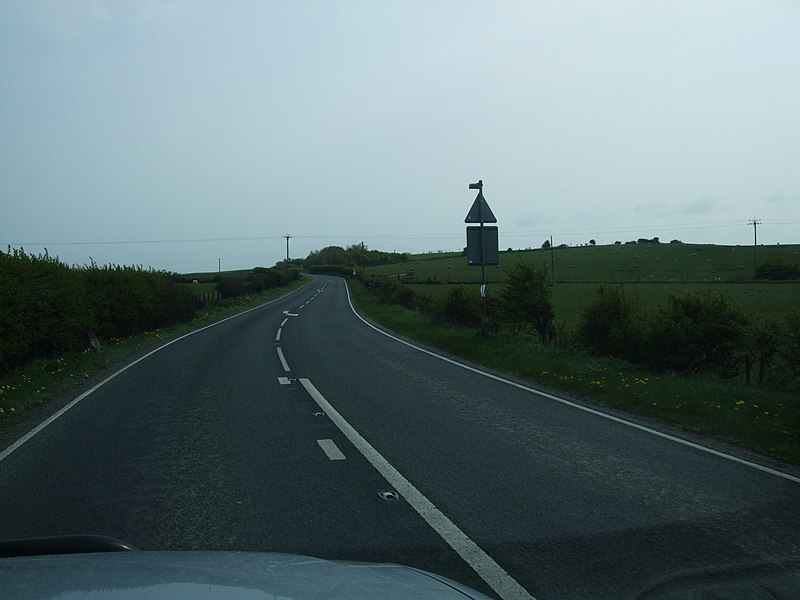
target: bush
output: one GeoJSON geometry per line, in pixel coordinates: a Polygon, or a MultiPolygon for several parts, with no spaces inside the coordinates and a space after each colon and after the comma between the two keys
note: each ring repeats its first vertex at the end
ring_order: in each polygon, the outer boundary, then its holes
{"type": "Polygon", "coordinates": [[[783,368],[782,371],[786,373],[793,386],[800,385],[800,310],[794,308],[785,319],[781,322],[782,338],[782,342],[777,352],[780,363],[783,368]]]}
{"type": "Polygon", "coordinates": [[[291,281],[299,278],[299,271],[295,269],[271,268],[256,267],[245,276],[230,275],[222,277],[215,288],[223,298],[228,298],[263,292],[274,288],[283,286],[291,281]]]}
{"type": "Polygon", "coordinates": [[[667,306],[659,308],[650,322],[645,341],[647,358],[654,365],[674,370],[691,372],[706,371],[714,372],[722,376],[732,376],[741,372],[744,364],[742,356],[748,320],[739,306],[729,300],[718,290],[708,290],[703,293],[688,292],[680,296],[671,294],[667,306]]]}
{"type": "Polygon", "coordinates": [[[87,342],[86,331],[91,327],[100,338],[121,337],[188,320],[194,315],[195,300],[189,291],[176,285],[176,278],[173,274],[134,267],[98,266],[94,264],[74,269],[45,253],[39,256],[28,255],[22,250],[9,249],[7,253],[0,253],[0,372],[6,372],[34,359],[51,357],[60,352],[83,349],[87,342]]]}
{"type": "Polygon", "coordinates": [[[84,347],[86,340],[85,330],[91,326],[93,311],[85,282],[67,266],[45,253],[39,256],[27,255],[22,249],[14,250],[9,249],[8,253],[0,252],[0,340],[0,374],[31,360],[48,357],[65,350],[78,350],[84,347]]]}
{"type": "Polygon", "coordinates": [[[354,267],[343,264],[319,264],[317,265],[307,266],[309,271],[316,274],[331,275],[345,277],[352,276],[354,267]]]}
{"type": "Polygon", "coordinates": [[[618,357],[634,361],[641,359],[644,313],[637,303],[627,297],[622,286],[616,287],[600,286],[593,301],[583,309],[578,327],[578,336],[594,353],[618,357]]]}
{"type": "Polygon", "coordinates": [[[785,280],[800,279],[800,265],[789,262],[781,258],[771,258],[758,265],[755,271],[755,279],[780,280],[785,280]]]}
{"type": "Polygon", "coordinates": [[[481,320],[482,306],[481,298],[474,288],[462,285],[451,286],[446,295],[437,300],[434,310],[434,316],[437,320],[454,324],[472,326],[480,324],[481,320]]]}
{"type": "Polygon", "coordinates": [[[532,327],[538,335],[541,342],[547,342],[551,340],[554,334],[554,313],[551,284],[547,281],[547,267],[537,268],[532,262],[520,261],[506,275],[506,285],[501,292],[500,305],[500,317],[503,322],[515,327],[532,327]]]}
{"type": "Polygon", "coordinates": [[[243,279],[235,277],[224,277],[215,287],[216,291],[218,291],[223,298],[230,298],[245,295],[248,291],[248,287],[243,279]]]}

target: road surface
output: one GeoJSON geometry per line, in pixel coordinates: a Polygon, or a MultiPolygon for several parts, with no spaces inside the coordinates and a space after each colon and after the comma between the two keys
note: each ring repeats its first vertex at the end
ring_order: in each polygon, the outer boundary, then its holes
{"type": "Polygon", "coordinates": [[[143,549],[212,549],[291,552],[336,559],[399,562],[443,574],[499,598],[633,598],[654,583],[688,571],[701,574],[731,563],[738,569],[800,557],[800,479],[778,471],[765,470],[571,405],[423,352],[374,329],[354,314],[342,279],[320,277],[291,295],[171,343],[113,377],[30,438],[0,454],[0,538],[83,533],[112,535],[143,549]]]}

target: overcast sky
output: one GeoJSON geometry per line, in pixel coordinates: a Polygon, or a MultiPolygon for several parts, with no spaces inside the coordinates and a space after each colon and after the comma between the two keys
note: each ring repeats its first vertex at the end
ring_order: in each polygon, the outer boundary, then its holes
{"type": "Polygon", "coordinates": [[[270,266],[285,256],[287,233],[293,258],[328,245],[366,244],[387,251],[460,250],[465,244],[464,219],[476,193],[467,184],[482,177],[485,195],[498,220],[501,248],[539,247],[552,233],[555,243],[610,242],[646,237],[726,244],[753,244],[748,219],[760,218],[759,242],[800,243],[800,3],[795,0],[642,1],[533,0],[524,2],[413,1],[137,2],[3,0],[0,9],[0,242],[38,253],[45,247],[68,263],[135,264],[183,272],[247,267],[270,266]]]}

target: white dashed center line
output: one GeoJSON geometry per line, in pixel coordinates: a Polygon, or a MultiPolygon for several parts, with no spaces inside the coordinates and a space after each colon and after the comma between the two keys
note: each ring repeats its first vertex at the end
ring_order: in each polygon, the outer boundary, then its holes
{"type": "Polygon", "coordinates": [[[331,439],[322,439],[316,441],[322,449],[330,460],[346,460],[346,458],[336,445],[331,439]]]}
{"type": "Polygon", "coordinates": [[[283,368],[287,373],[291,370],[284,356],[281,347],[276,348],[278,356],[283,368]]]}

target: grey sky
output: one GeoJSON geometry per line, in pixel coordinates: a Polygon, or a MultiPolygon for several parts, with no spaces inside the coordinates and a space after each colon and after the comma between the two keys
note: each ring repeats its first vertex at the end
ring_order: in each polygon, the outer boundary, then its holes
{"type": "Polygon", "coordinates": [[[610,242],[644,237],[730,244],[752,244],[751,217],[761,218],[760,242],[800,242],[800,3],[794,0],[469,2],[463,1],[89,2],[6,1],[0,4],[0,242],[39,252],[44,244],[64,261],[136,264],[184,272],[217,269],[271,265],[285,256],[284,234],[289,233],[294,258],[327,245],[365,244],[380,250],[419,251],[464,247],[464,217],[474,197],[467,184],[482,177],[487,199],[499,221],[501,247],[537,247],[552,233],[555,243],[610,242]]]}

